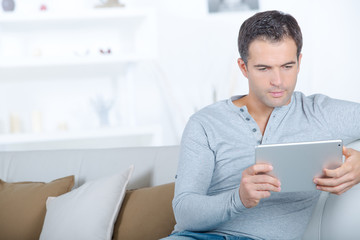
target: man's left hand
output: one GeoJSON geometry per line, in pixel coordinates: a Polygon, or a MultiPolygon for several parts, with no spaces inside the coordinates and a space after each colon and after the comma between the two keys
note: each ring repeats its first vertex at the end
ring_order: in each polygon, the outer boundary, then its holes
{"type": "Polygon", "coordinates": [[[323,169],[323,176],[320,178],[314,178],[314,182],[319,190],[326,191],[335,194],[339,195],[345,192],[355,185],[360,182],[360,152],[353,149],[343,147],[343,154],[345,157],[345,162],[340,167],[333,170],[327,169],[323,169]]]}

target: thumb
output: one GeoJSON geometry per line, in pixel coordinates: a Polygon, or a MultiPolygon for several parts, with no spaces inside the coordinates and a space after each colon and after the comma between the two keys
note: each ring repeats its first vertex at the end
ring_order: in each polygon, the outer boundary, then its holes
{"type": "Polygon", "coordinates": [[[343,151],[342,151],[344,156],[348,156],[348,150],[344,145],[343,147],[343,151]]]}
{"type": "Polygon", "coordinates": [[[343,148],[343,155],[344,155],[346,159],[351,156],[352,152],[352,151],[351,147],[350,149],[345,147],[344,145],[343,148]]]}

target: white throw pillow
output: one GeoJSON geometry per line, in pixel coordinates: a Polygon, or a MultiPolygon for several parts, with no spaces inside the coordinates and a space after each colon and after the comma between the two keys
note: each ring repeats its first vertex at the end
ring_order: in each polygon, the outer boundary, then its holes
{"type": "Polygon", "coordinates": [[[40,240],[79,240],[83,239],[90,240],[111,240],[113,232],[114,225],[121,206],[121,204],[125,195],[126,187],[133,171],[133,166],[130,166],[128,170],[122,173],[88,182],[78,188],[71,191],[58,197],[49,198],[46,204],[47,210],[42,231],[40,236],[40,240]]]}

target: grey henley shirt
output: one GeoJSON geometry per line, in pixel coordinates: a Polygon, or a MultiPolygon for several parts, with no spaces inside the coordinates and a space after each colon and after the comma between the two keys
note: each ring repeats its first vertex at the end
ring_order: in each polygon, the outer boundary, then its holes
{"type": "Polygon", "coordinates": [[[186,230],[191,231],[212,233],[224,235],[247,236],[256,239],[300,239],[304,232],[320,192],[316,191],[289,193],[272,193],[270,198],[262,199],[257,206],[249,209],[244,207],[239,196],[239,187],[243,170],[255,163],[254,154],[255,145],[265,144],[338,139],[342,139],[345,144],[360,138],[360,104],[351,102],[333,99],[326,96],[317,94],[308,97],[299,92],[294,92],[289,105],[275,108],[270,117],[263,136],[254,118],[248,113],[246,106],[240,107],[235,106],[232,102],[242,96],[235,96],[230,99],[218,102],[202,109],[191,117],[187,124],[182,137],[180,155],[175,188],[173,207],[177,223],[174,232],[186,230]]]}

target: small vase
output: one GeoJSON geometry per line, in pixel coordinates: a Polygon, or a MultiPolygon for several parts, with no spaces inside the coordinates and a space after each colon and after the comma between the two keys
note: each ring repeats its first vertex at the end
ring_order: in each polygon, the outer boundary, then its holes
{"type": "Polygon", "coordinates": [[[7,12],[8,11],[13,11],[15,8],[15,4],[14,0],[2,0],[2,6],[3,10],[7,12]]]}

